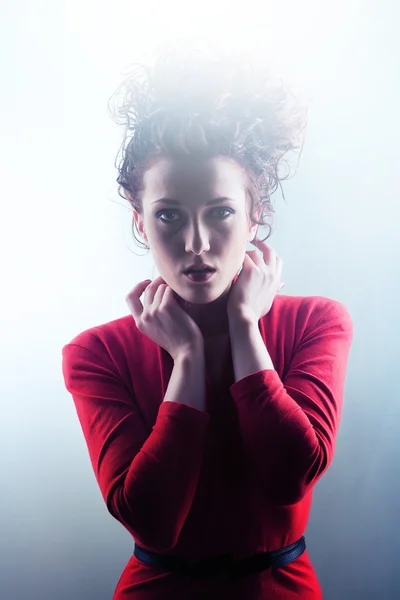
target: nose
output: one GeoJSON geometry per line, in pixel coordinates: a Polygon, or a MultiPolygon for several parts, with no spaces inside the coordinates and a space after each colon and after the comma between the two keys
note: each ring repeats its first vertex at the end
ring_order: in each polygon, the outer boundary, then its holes
{"type": "Polygon", "coordinates": [[[188,253],[192,253],[198,255],[200,255],[205,252],[208,252],[210,248],[209,237],[209,233],[205,227],[198,224],[194,224],[193,226],[189,226],[187,232],[185,236],[185,251],[188,253]]]}

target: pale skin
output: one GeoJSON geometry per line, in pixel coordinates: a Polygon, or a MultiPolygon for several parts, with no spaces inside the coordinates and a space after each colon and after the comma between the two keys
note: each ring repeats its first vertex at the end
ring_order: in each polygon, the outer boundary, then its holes
{"type": "Polygon", "coordinates": [[[244,172],[237,163],[226,157],[220,156],[201,161],[190,159],[180,161],[158,159],[145,174],[142,213],[133,212],[139,231],[148,243],[160,275],[153,283],[141,282],[127,295],[127,302],[137,323],[143,318],[142,329],[149,337],[167,349],[175,360],[193,351],[198,355],[210,339],[230,337],[236,381],[254,372],[274,368],[258,328],[258,320],[271,309],[274,298],[281,288],[282,260],[268,244],[255,239],[258,225],[249,219],[249,202],[246,196],[244,172]],[[217,271],[208,283],[194,284],[181,272],[197,260],[211,265],[217,271]],[[246,242],[252,242],[258,250],[246,252],[246,242]],[[169,204],[160,198],[175,199],[179,204],[169,204]],[[145,291],[143,307],[138,297],[145,291]],[[241,268],[241,272],[233,286],[233,279],[241,268]],[[217,198],[222,199],[214,204],[206,204],[217,198]]]}

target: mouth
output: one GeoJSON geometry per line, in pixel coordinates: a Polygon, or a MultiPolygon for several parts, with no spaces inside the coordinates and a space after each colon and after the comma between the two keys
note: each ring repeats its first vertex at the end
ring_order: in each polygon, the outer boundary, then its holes
{"type": "Polygon", "coordinates": [[[197,282],[205,282],[209,280],[215,274],[216,270],[214,269],[203,269],[201,270],[191,270],[184,272],[184,274],[190,281],[197,282]]]}

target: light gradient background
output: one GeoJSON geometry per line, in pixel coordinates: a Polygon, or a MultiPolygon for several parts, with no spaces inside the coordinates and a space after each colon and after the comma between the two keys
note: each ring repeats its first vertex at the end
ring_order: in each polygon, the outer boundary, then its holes
{"type": "Polygon", "coordinates": [[[220,43],[245,48],[257,44],[282,76],[303,87],[311,100],[308,137],[297,175],[284,185],[287,203],[276,193],[276,225],[271,244],[284,260],[285,293],[292,295],[324,295],[344,302],[354,319],[355,335],[349,361],[343,414],[333,465],[317,485],[305,540],[327,600],[393,600],[400,597],[399,450],[400,391],[399,386],[399,166],[400,46],[398,35],[399,10],[393,1],[284,2],[252,4],[241,2],[205,2],[186,10],[178,3],[71,0],[67,2],[1,1],[0,182],[1,329],[0,418],[0,599],[5,600],[110,600],[119,577],[134,548],[129,534],[109,515],[97,487],[71,396],[65,389],[61,369],[61,347],[81,331],[129,313],[124,296],[140,280],[155,276],[151,256],[140,258],[132,254],[131,213],[116,192],[114,161],[123,131],[108,117],[106,103],[121,79],[121,71],[134,60],[145,60],[163,40],[182,32],[213,36],[220,43]]]}

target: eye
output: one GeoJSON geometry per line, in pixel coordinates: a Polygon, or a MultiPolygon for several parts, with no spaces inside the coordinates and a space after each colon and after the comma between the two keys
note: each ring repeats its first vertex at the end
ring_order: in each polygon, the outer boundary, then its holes
{"type": "Polygon", "coordinates": [[[171,220],[166,220],[160,217],[167,213],[170,215],[176,215],[177,213],[178,212],[171,210],[173,209],[167,209],[165,210],[159,211],[156,215],[157,219],[161,221],[161,222],[168,223],[175,222],[171,220]]]}
{"type": "MultiPolygon", "coordinates": [[[[175,215],[179,215],[178,211],[176,211],[172,209],[165,209],[161,211],[159,211],[156,215],[157,219],[164,223],[172,223],[177,221],[176,219],[172,220],[161,218],[164,214],[175,215]]],[[[230,208],[226,207],[219,207],[214,209],[210,212],[226,211],[229,213],[224,216],[220,217],[216,217],[220,220],[225,220],[229,218],[230,214],[235,214],[235,212],[237,212],[230,208]]]]}

